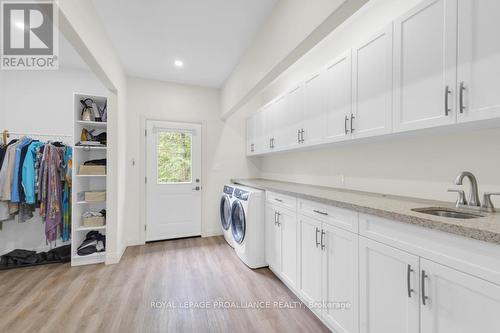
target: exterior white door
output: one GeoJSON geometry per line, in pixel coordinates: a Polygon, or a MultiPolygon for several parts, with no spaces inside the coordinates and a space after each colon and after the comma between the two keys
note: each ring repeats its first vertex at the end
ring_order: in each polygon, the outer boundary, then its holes
{"type": "Polygon", "coordinates": [[[359,138],[390,133],[392,129],[392,68],[393,34],[392,25],[374,36],[353,49],[353,68],[352,72],[353,78],[353,118],[350,122],[349,130],[354,138],[359,138]]]}
{"type": "Polygon", "coordinates": [[[323,240],[324,247],[323,256],[323,290],[324,318],[336,332],[343,333],[349,333],[358,332],[359,315],[358,298],[358,235],[323,223],[323,229],[324,233],[323,240]]]}
{"type": "Polygon", "coordinates": [[[458,95],[458,121],[462,122],[486,119],[500,116],[500,39],[498,35],[500,28],[500,22],[498,13],[500,13],[500,0],[459,0],[458,5],[458,95]]]}
{"type": "Polygon", "coordinates": [[[278,274],[281,270],[280,260],[281,258],[281,236],[277,218],[277,211],[274,206],[266,203],[265,220],[265,246],[266,261],[271,269],[275,270],[278,274]]]}
{"type": "Polygon", "coordinates": [[[288,284],[296,288],[297,280],[297,227],[296,214],[284,209],[278,209],[279,216],[277,215],[281,236],[281,274],[288,284]]]}
{"type": "Polygon", "coordinates": [[[351,138],[349,131],[349,126],[350,116],[352,112],[352,108],[351,59],[351,51],[345,53],[336,59],[326,68],[325,77],[324,89],[326,102],[326,140],[329,142],[341,141],[351,138]]]}
{"type": "Polygon", "coordinates": [[[147,135],[146,143],[147,147],[146,184],[147,191],[146,204],[147,212],[146,241],[151,241],[201,235],[201,211],[202,207],[201,180],[201,156],[202,152],[201,139],[201,124],[164,122],[148,120],[146,123],[147,135]]]}
{"type": "Polygon", "coordinates": [[[359,236],[359,240],[360,314],[360,333],[378,332],[391,333],[419,333],[419,257],[359,236]]]}
{"type": "Polygon", "coordinates": [[[394,131],[404,131],[446,125],[455,123],[456,117],[455,99],[456,93],[456,60],[457,0],[426,0],[395,22],[394,37],[394,131]]]}
{"type": "Polygon", "coordinates": [[[467,333],[471,332],[492,333],[499,332],[500,322],[500,286],[425,259],[420,260],[422,284],[421,298],[425,297],[425,305],[422,300],[421,309],[421,333],[467,333]]]}
{"type": "MultiPolygon", "coordinates": [[[[300,245],[300,272],[299,289],[302,296],[309,303],[317,305],[322,299],[321,295],[322,289],[321,282],[322,276],[321,272],[322,266],[322,254],[320,245],[321,229],[321,222],[316,220],[299,215],[298,218],[299,223],[300,245]]],[[[320,314],[320,309],[313,309],[319,312],[320,314]]]]}

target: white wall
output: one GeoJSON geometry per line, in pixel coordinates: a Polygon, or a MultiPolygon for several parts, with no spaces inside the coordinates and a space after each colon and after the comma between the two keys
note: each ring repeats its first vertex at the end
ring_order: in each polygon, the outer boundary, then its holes
{"type": "MultiPolygon", "coordinates": [[[[67,69],[62,68],[57,71],[2,71],[0,78],[0,132],[4,129],[14,132],[68,135],[73,137],[73,92],[77,91],[100,95],[106,94],[107,90],[92,73],[88,71],[67,69]]],[[[48,250],[45,240],[44,225],[36,213],[34,218],[24,223],[19,223],[15,220],[3,222],[3,229],[0,233],[0,255],[16,248],[43,250],[48,250]]],[[[60,245],[59,239],[56,245],[60,245]]]]}
{"type": "Polygon", "coordinates": [[[314,45],[355,12],[369,0],[316,0],[312,2],[301,0],[279,0],[266,21],[258,31],[253,41],[231,74],[223,85],[221,97],[221,112],[223,116],[228,116],[239,109],[261,89],[273,80],[314,45]]]}
{"type": "Polygon", "coordinates": [[[144,79],[130,78],[128,82],[128,110],[127,135],[129,139],[127,145],[127,191],[130,196],[127,206],[127,214],[126,238],[128,244],[140,244],[144,242],[144,173],[145,152],[144,127],[145,119],[203,123],[204,127],[203,142],[203,167],[202,184],[203,188],[202,215],[202,232],[204,236],[221,234],[218,207],[223,185],[229,182],[232,177],[252,177],[257,175],[256,161],[250,161],[245,158],[245,127],[242,117],[236,116],[225,122],[220,119],[220,91],[215,89],[189,86],[144,79]],[[135,166],[131,165],[133,160],[137,162],[135,166]]]}
{"type": "MultiPolygon", "coordinates": [[[[260,176],[266,178],[394,194],[452,201],[456,199],[456,194],[446,193],[447,189],[455,187],[452,182],[460,171],[469,170],[477,175],[481,191],[500,191],[500,156],[498,146],[500,139],[500,129],[491,129],[409,138],[394,138],[379,142],[339,145],[310,151],[279,154],[260,158],[260,176]]],[[[248,104],[255,110],[256,104],[262,105],[303,79],[338,55],[385,26],[421,0],[371,0],[368,4],[299,60],[248,104]]],[[[495,197],[496,204],[500,207],[500,200],[495,197]]]]}

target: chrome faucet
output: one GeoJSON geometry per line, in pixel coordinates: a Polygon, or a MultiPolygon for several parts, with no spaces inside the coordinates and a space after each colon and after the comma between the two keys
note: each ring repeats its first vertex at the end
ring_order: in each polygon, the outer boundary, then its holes
{"type": "Polygon", "coordinates": [[[469,199],[467,201],[466,206],[479,207],[481,206],[480,203],[479,195],[478,190],[478,186],[476,178],[472,173],[467,171],[462,171],[457,177],[455,181],[456,186],[457,185],[462,185],[463,183],[463,179],[467,177],[469,180],[471,184],[471,191],[469,195],[469,199]]]}

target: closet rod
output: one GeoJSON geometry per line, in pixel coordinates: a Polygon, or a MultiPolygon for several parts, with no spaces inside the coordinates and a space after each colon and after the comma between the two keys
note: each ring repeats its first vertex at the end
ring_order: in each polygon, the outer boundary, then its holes
{"type": "Polygon", "coordinates": [[[66,142],[70,144],[73,144],[71,143],[73,136],[71,135],[49,134],[39,133],[17,132],[11,132],[7,131],[7,137],[13,137],[20,138],[18,137],[26,136],[34,138],[39,138],[37,137],[50,139],[53,141],[59,141],[66,142]]]}

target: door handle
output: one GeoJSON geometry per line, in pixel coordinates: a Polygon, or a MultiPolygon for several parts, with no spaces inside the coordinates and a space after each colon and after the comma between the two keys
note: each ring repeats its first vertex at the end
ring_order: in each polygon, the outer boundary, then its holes
{"type": "Polygon", "coordinates": [[[449,108],[449,96],[451,93],[451,91],[448,85],[447,87],[446,85],[445,90],[445,116],[448,116],[451,111],[449,108]]]}
{"type": "Polygon", "coordinates": [[[425,307],[426,303],[427,299],[428,301],[428,296],[426,296],[425,287],[425,280],[428,276],[425,271],[426,270],[422,270],[421,273],[421,283],[422,299],[422,303],[425,307]]]}
{"type": "Polygon", "coordinates": [[[322,228],[321,233],[321,239],[320,237],[321,245],[321,250],[324,250],[325,246],[324,242],[323,244],[324,235],[326,234],[322,228]]]}
{"type": "Polygon", "coordinates": [[[314,210],[312,211],[318,214],[325,215],[323,216],[328,216],[328,213],[327,212],[323,212],[318,210],[314,210]]]}
{"type": "Polygon", "coordinates": [[[464,82],[463,81],[460,83],[459,92],[459,105],[460,113],[464,113],[466,108],[464,104],[464,92],[466,89],[464,82]]]}
{"type": "Polygon", "coordinates": [[[277,223],[277,211],[275,211],[274,218],[274,222],[276,226],[277,223]]]}
{"type": "Polygon", "coordinates": [[[412,267],[408,263],[407,268],[407,289],[408,297],[411,298],[411,293],[414,292],[414,289],[411,288],[411,274],[413,271],[412,267]]]}
{"type": "Polygon", "coordinates": [[[304,141],[304,131],[305,133],[304,129],[301,129],[301,139],[300,143],[304,143],[305,139],[304,141]]]}
{"type": "Polygon", "coordinates": [[[316,230],[315,239],[317,249],[320,244],[318,241],[318,236],[319,230],[316,226],[316,230]]]}
{"type": "Polygon", "coordinates": [[[355,117],[351,112],[350,121],[350,132],[353,133],[355,129],[354,129],[353,125],[353,121],[355,118],[355,117]]]}
{"type": "Polygon", "coordinates": [[[278,212],[276,212],[277,214],[277,223],[278,227],[281,225],[280,220],[280,215],[282,215],[278,212]]]}
{"type": "Polygon", "coordinates": [[[350,132],[349,131],[347,127],[347,123],[349,120],[348,116],[346,114],[344,124],[345,135],[346,135],[350,132]]]}
{"type": "Polygon", "coordinates": [[[200,191],[201,187],[200,186],[197,186],[191,190],[195,191],[200,191]]]}

